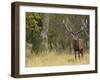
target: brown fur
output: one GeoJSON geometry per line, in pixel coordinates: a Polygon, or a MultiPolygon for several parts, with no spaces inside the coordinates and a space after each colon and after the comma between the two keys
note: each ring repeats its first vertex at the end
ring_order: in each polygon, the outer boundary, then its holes
{"type": "Polygon", "coordinates": [[[83,39],[77,39],[79,40],[75,40],[73,41],[73,45],[75,56],[75,60],[78,55],[79,59],[83,57],[83,53],[84,45],[83,39]]]}

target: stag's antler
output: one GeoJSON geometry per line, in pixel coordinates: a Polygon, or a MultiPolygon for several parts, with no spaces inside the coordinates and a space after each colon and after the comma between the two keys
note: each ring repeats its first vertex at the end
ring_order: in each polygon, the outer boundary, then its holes
{"type": "Polygon", "coordinates": [[[71,35],[74,40],[77,40],[78,38],[78,36],[79,32],[73,32],[71,26],[70,29],[67,25],[67,23],[66,25],[64,20],[62,21],[64,25],[65,26],[67,31],[70,32],[71,35]]]}
{"type": "Polygon", "coordinates": [[[83,29],[88,37],[89,37],[88,30],[87,29],[88,25],[87,27],[88,23],[87,18],[86,20],[82,20],[82,24],[81,28],[83,28],[83,29]]]}
{"type": "MultiPolygon", "coordinates": [[[[85,22],[84,23],[82,19],[82,25],[80,30],[76,32],[73,32],[71,27],[70,26],[69,28],[67,23],[66,25],[64,19],[62,22],[66,28],[67,31],[70,32],[73,38],[74,39],[78,39],[79,35],[79,33],[80,33],[84,31],[87,33],[88,32],[84,29],[88,26],[85,25],[87,25],[87,21],[85,22]]],[[[68,20],[67,19],[67,21],[68,21],[68,20]]]]}

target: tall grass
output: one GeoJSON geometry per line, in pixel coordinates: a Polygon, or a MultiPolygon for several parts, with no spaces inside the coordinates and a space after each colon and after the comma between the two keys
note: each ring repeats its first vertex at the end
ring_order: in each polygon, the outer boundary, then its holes
{"type": "Polygon", "coordinates": [[[89,64],[89,52],[88,51],[84,52],[84,57],[80,59],[77,58],[76,60],[75,57],[74,53],[72,53],[69,51],[63,51],[59,52],[55,51],[42,52],[38,54],[37,55],[33,53],[31,54],[29,49],[27,49],[26,52],[26,67],[30,67],[41,66],[53,66],[68,65],[74,65],[85,64],[89,64]]]}

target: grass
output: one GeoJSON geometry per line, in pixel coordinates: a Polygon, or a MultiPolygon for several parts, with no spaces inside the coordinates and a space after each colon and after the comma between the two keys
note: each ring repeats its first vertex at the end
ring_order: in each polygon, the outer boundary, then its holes
{"type": "Polygon", "coordinates": [[[75,59],[75,58],[74,54],[67,51],[57,52],[55,51],[43,52],[37,55],[33,54],[35,53],[31,54],[30,55],[30,50],[25,51],[27,52],[26,55],[26,67],[30,67],[43,66],[53,66],[68,65],[74,65],[85,64],[89,64],[89,56],[88,51],[84,53],[84,57],[83,58],[79,60],[80,59],[75,59]]]}

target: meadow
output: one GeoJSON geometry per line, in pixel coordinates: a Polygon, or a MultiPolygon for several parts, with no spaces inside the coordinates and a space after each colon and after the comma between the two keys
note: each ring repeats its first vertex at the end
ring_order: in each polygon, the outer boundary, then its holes
{"type": "Polygon", "coordinates": [[[89,55],[88,51],[85,51],[84,53],[84,57],[80,59],[79,58],[75,59],[74,53],[67,50],[68,51],[59,51],[61,52],[54,51],[42,52],[38,54],[33,54],[35,53],[31,54],[30,53],[29,54],[30,50],[25,51],[27,52],[26,55],[26,67],[30,67],[45,66],[54,66],[69,65],[78,65],[82,64],[80,65],[89,64],[89,55]]]}

